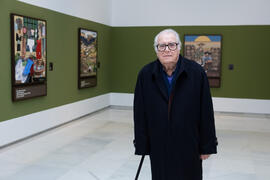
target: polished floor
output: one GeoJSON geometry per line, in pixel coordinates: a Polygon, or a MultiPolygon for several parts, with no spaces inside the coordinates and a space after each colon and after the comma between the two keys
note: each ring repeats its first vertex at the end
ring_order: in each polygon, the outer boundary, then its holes
{"type": "MultiPolygon", "coordinates": [[[[13,145],[0,149],[0,180],[133,180],[135,176],[140,157],[134,155],[134,150],[132,142],[133,136],[132,110],[126,109],[108,108],[92,114],[55,129],[13,145]]],[[[270,180],[270,119],[269,115],[253,115],[241,114],[215,113],[216,120],[217,134],[219,141],[218,154],[203,162],[204,168],[204,180],[270,180]]],[[[148,156],[146,157],[139,180],[151,180],[151,173],[148,156]]]]}

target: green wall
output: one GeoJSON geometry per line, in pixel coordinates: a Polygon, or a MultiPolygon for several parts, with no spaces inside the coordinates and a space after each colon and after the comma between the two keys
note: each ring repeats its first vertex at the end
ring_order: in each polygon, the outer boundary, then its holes
{"type": "Polygon", "coordinates": [[[1,111],[0,116],[0,121],[9,119],[51,108],[85,99],[110,92],[109,81],[109,53],[111,33],[111,27],[66,15],[42,8],[36,7],[13,0],[0,0],[0,21],[1,25],[0,42],[0,76],[1,80],[0,93],[0,107],[1,111]],[[10,13],[14,13],[37,18],[43,19],[47,21],[47,62],[54,62],[54,71],[47,71],[47,96],[16,102],[11,102],[11,83],[10,30],[10,13]],[[77,36],[79,27],[91,29],[98,31],[98,46],[99,44],[98,58],[101,63],[101,67],[98,71],[98,86],[94,88],[89,88],[81,90],[77,89],[78,38],[77,36]]]}
{"type": "MultiPolygon", "coordinates": [[[[134,88],[138,71],[146,64],[155,59],[155,54],[153,48],[153,38],[158,32],[167,27],[112,27],[55,12],[50,10],[26,4],[13,0],[0,0],[0,19],[1,27],[0,40],[0,78],[1,82],[0,91],[0,121],[6,120],[55,107],[111,92],[132,93],[134,88]],[[14,13],[47,20],[47,60],[54,63],[54,71],[47,71],[47,96],[16,102],[11,102],[11,82],[10,31],[10,13],[14,13]],[[77,33],[79,27],[91,29],[98,31],[98,58],[101,63],[101,66],[98,72],[98,87],[79,90],[77,88],[77,33]]],[[[181,26],[176,27],[172,27],[180,33],[183,42],[183,34],[197,34],[201,33],[212,34],[222,34],[223,38],[222,51],[222,70],[221,87],[211,89],[213,96],[218,97],[270,99],[270,85],[269,81],[270,75],[270,54],[268,49],[270,40],[270,26],[181,26]],[[228,64],[234,64],[236,68],[232,71],[228,70],[228,64]]]]}
{"type": "MultiPolygon", "coordinates": [[[[180,26],[175,27],[171,27],[180,33],[181,39],[183,43],[184,34],[221,34],[223,39],[222,44],[222,65],[221,88],[211,88],[212,96],[217,97],[244,98],[266,99],[270,99],[270,69],[269,71],[270,63],[269,43],[270,41],[270,26],[180,26]],[[235,69],[232,71],[228,70],[228,64],[234,64],[235,69]]],[[[112,82],[111,89],[112,92],[120,92],[131,93],[133,92],[137,74],[140,69],[146,64],[152,61],[156,58],[153,46],[153,40],[156,34],[166,27],[116,27],[112,29],[113,52],[112,50],[112,72],[110,73],[112,82]]]]}

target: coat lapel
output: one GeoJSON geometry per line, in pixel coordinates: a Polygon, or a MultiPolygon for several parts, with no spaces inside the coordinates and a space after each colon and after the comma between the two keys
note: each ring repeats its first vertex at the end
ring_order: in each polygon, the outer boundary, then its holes
{"type": "Polygon", "coordinates": [[[160,91],[162,95],[165,99],[167,102],[168,100],[168,95],[167,88],[164,81],[163,77],[160,71],[160,64],[159,60],[156,60],[155,67],[154,65],[153,72],[153,79],[158,87],[158,88],[160,91]]]}
{"type": "MultiPolygon", "coordinates": [[[[180,76],[183,72],[187,72],[185,70],[185,59],[181,57],[183,56],[179,55],[179,57],[178,61],[180,61],[180,66],[179,70],[176,75],[175,80],[175,82],[177,81],[180,76]]],[[[175,85],[177,83],[173,84],[175,85]]]]}
{"type": "MultiPolygon", "coordinates": [[[[155,65],[153,69],[153,79],[158,87],[162,95],[168,103],[169,100],[167,87],[166,87],[161,71],[160,73],[160,68],[161,64],[157,58],[155,65]]],[[[177,72],[175,81],[175,83],[184,71],[185,73],[185,59],[180,55],[179,55],[180,67],[179,71],[177,72]]],[[[173,87],[172,92],[174,88],[175,87],[173,87]]],[[[176,82],[174,85],[175,86],[176,82]]]]}

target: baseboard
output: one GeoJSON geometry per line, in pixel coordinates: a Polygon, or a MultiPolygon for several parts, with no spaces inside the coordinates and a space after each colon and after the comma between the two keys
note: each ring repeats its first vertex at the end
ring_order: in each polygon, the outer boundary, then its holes
{"type": "MultiPolygon", "coordinates": [[[[248,113],[263,114],[270,114],[270,100],[249,99],[235,98],[227,98],[213,97],[213,102],[214,110],[218,112],[248,113]]],[[[134,95],[130,93],[110,93],[111,95],[110,97],[111,105],[120,106],[133,106],[133,101],[134,95]]]]}
{"type": "Polygon", "coordinates": [[[53,108],[24,116],[8,120],[0,123],[0,148],[7,145],[34,135],[52,128],[71,121],[75,119],[86,115],[104,108],[110,106],[110,94],[106,94],[80,101],[53,108]]]}
{"type": "MultiPolygon", "coordinates": [[[[0,148],[10,144],[34,135],[47,130],[69,122],[73,120],[104,108],[109,106],[114,107],[124,107],[130,109],[132,108],[134,95],[130,93],[110,93],[65,105],[35,113],[20,117],[8,120],[0,123],[0,148]]],[[[270,100],[245,99],[235,98],[225,98],[213,97],[214,110],[217,112],[242,113],[263,114],[270,114],[270,100]]]]}

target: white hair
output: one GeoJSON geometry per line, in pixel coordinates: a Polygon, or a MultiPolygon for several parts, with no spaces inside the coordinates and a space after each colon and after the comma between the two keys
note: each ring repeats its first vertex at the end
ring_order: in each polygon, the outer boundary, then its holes
{"type": "Polygon", "coordinates": [[[175,30],[171,29],[166,29],[164,30],[163,30],[156,35],[154,39],[154,46],[155,52],[159,51],[157,50],[158,40],[159,36],[164,33],[171,33],[175,35],[177,43],[176,41],[177,44],[178,42],[178,48],[180,52],[181,46],[181,41],[179,37],[179,35],[175,30]]]}

